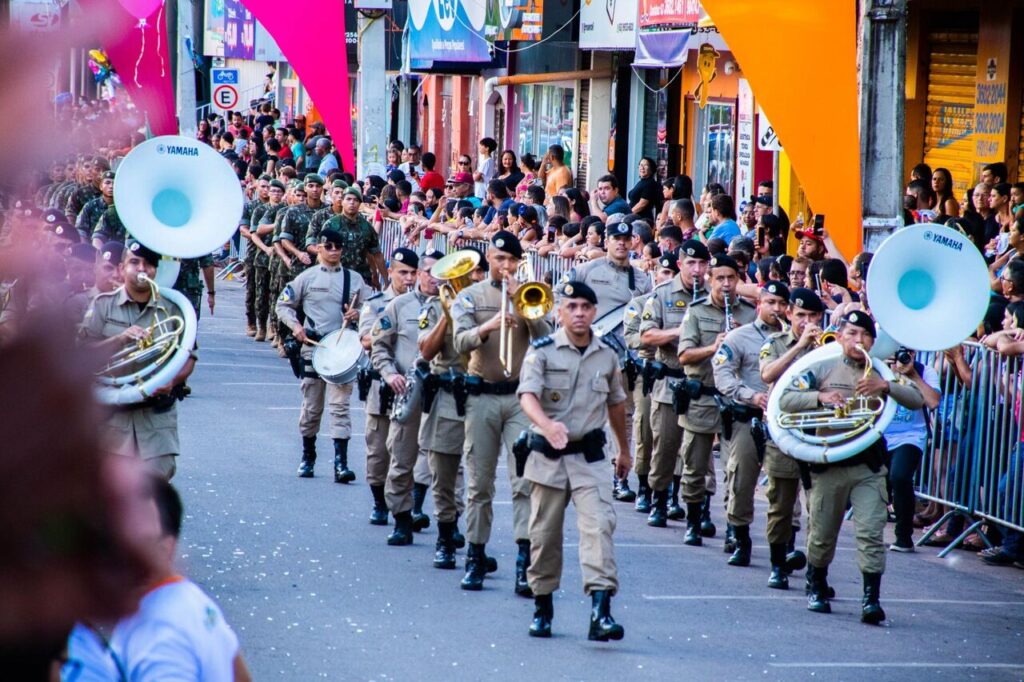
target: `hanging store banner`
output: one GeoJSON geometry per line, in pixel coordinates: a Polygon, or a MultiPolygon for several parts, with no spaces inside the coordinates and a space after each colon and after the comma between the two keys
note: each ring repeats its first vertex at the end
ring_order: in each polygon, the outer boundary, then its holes
{"type": "Polygon", "coordinates": [[[414,69],[429,68],[434,61],[453,62],[491,62],[490,45],[485,37],[487,5],[479,0],[452,0],[448,2],[440,2],[436,0],[408,0],[409,17],[408,21],[409,35],[410,67],[414,69]]]}
{"type": "Polygon", "coordinates": [[[657,68],[678,67],[685,63],[689,40],[701,17],[701,5],[699,0],[639,0],[636,39],[636,56],[633,65],[644,68],[657,68]]]}
{"type": "Polygon", "coordinates": [[[583,0],[580,12],[579,43],[580,49],[603,50],[631,50],[635,48],[638,5],[637,0],[583,0]]]}
{"type": "MultiPolygon", "coordinates": [[[[542,38],[544,0],[488,0],[485,36],[490,41],[516,41],[531,42],[538,41],[542,38]]],[[[468,3],[480,0],[467,0],[468,3]]]]}

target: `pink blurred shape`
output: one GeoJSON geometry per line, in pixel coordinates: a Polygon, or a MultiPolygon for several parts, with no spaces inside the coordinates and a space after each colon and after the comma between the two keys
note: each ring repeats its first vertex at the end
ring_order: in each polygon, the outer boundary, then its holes
{"type": "Polygon", "coordinates": [[[146,19],[156,12],[159,7],[163,4],[163,0],[118,0],[120,5],[133,16],[140,20],[146,19]]]}

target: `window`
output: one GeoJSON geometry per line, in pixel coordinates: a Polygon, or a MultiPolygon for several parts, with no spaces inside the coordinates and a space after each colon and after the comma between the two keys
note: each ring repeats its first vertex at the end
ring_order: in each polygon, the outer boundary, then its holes
{"type": "Polygon", "coordinates": [[[565,151],[565,164],[572,167],[572,157],[575,147],[575,107],[574,86],[546,85],[516,86],[516,101],[519,109],[518,136],[518,153],[532,153],[539,157],[543,156],[549,146],[556,144],[561,145],[565,151]]]}
{"type": "Polygon", "coordinates": [[[694,181],[698,188],[708,183],[716,182],[722,184],[727,193],[734,193],[735,161],[735,106],[730,103],[721,103],[709,102],[703,111],[694,105],[697,115],[695,136],[696,142],[694,164],[695,168],[694,181]]]}

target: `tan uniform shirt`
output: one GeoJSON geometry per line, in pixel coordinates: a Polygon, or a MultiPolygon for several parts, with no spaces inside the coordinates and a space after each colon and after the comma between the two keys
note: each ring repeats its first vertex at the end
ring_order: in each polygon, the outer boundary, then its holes
{"type": "MultiPolygon", "coordinates": [[[[430,362],[431,373],[440,375],[452,370],[461,373],[465,372],[465,366],[463,359],[455,349],[451,323],[449,323],[445,331],[445,335],[442,347],[430,362]]],[[[418,324],[419,332],[418,340],[428,335],[445,315],[440,299],[436,296],[431,296],[425,302],[419,312],[418,324]]]]}
{"type": "Polygon", "coordinates": [[[628,349],[637,351],[639,357],[646,360],[655,358],[655,349],[642,343],[640,329],[643,311],[647,300],[652,296],[654,292],[649,292],[632,299],[626,308],[623,329],[626,345],[628,349]]]}
{"type": "Polygon", "coordinates": [[[622,320],[627,305],[633,298],[651,292],[652,286],[649,275],[638,268],[628,264],[624,266],[615,265],[609,258],[605,257],[591,261],[571,270],[568,275],[568,279],[586,283],[593,289],[597,297],[597,313],[594,321],[608,322],[614,319],[622,320]],[[633,271],[633,287],[629,286],[629,270],[633,271]]]}
{"type": "Polygon", "coordinates": [[[389,302],[371,330],[371,363],[385,380],[395,374],[405,374],[413,364],[418,356],[419,312],[427,297],[417,289],[394,298],[389,302]]]}
{"type": "MultiPolygon", "coordinates": [[[[369,297],[361,308],[358,328],[358,332],[361,340],[369,336],[379,317],[383,312],[388,303],[398,295],[390,284],[383,292],[378,292],[369,297]]],[[[380,416],[383,414],[379,397],[380,380],[373,380],[367,397],[365,408],[368,414],[380,416]]]]}
{"type": "Polygon", "coordinates": [[[469,355],[468,372],[490,382],[500,382],[514,379],[519,376],[523,358],[529,346],[530,337],[539,338],[551,333],[551,325],[544,319],[527,321],[515,316],[519,323],[512,331],[512,346],[510,376],[506,377],[502,369],[499,355],[500,345],[500,331],[496,330],[485,339],[480,338],[479,326],[496,315],[500,309],[502,288],[500,282],[488,278],[461,291],[452,306],[451,312],[454,323],[454,345],[457,352],[469,355]]]}
{"type": "MultiPolygon", "coordinates": [[[[651,329],[679,329],[687,311],[694,300],[694,289],[685,285],[679,276],[672,279],[656,287],[651,296],[646,302],[641,316],[640,329],[641,334],[651,329]]],[[[677,343],[667,343],[656,348],[655,359],[673,369],[679,369],[677,343]]],[[[666,378],[655,382],[651,398],[658,403],[672,404],[672,397],[666,378]]],[[[703,291],[698,296],[704,296],[703,291]]]]}
{"type": "Polygon", "coordinates": [[[762,346],[777,329],[757,318],[754,322],[742,326],[730,332],[712,358],[712,365],[715,386],[724,396],[733,401],[754,406],[754,396],[759,393],[767,393],[767,386],[761,378],[759,357],[762,346]]]}
{"type": "MultiPolygon", "coordinates": [[[[358,305],[369,298],[373,293],[358,273],[349,270],[349,301],[343,301],[344,279],[344,269],[340,266],[329,267],[319,264],[304,271],[284,287],[276,304],[276,310],[279,320],[290,327],[298,323],[298,311],[302,310],[306,317],[304,326],[323,336],[343,327],[344,306],[358,305]]],[[[313,348],[306,343],[304,350],[313,348]]]]}
{"type": "MultiPolygon", "coordinates": [[[[434,444],[441,443],[449,437],[457,440],[444,444],[448,447],[443,451],[461,452],[464,430],[464,418],[458,414],[454,397],[449,390],[439,389],[435,395],[429,415],[424,415],[420,436],[423,443],[434,444]]],[[[464,358],[455,351],[451,323],[447,324],[443,346],[430,362],[431,372],[436,375],[452,373],[465,374],[464,358]]],[[[418,324],[420,340],[431,332],[445,315],[440,299],[436,296],[432,296],[425,302],[420,311],[418,324]]]]}
{"type": "MultiPolygon", "coordinates": [[[[706,347],[712,345],[719,334],[725,330],[725,308],[717,306],[708,298],[690,307],[684,317],[677,350],[679,354],[689,349],[706,347]]],[[[712,396],[703,395],[691,401],[688,412],[680,418],[680,423],[686,428],[699,433],[710,433],[718,428],[719,418],[717,406],[712,396]]],[[[698,380],[706,387],[714,387],[714,373],[711,356],[698,363],[683,366],[687,378],[698,380]]],[[[753,321],[756,316],[754,307],[740,300],[731,306],[731,312],[735,325],[744,325],[753,321]]]]}
{"type": "MultiPolygon", "coordinates": [[[[608,406],[618,404],[626,400],[615,350],[594,336],[583,354],[569,341],[565,329],[559,329],[549,338],[536,341],[527,353],[523,363],[517,394],[531,393],[538,398],[546,416],[567,426],[569,441],[579,440],[588,432],[608,425],[608,406]]],[[[571,455],[554,460],[535,452],[527,461],[525,476],[528,480],[551,487],[565,488],[567,484],[576,489],[582,484],[598,485],[607,478],[607,462],[587,463],[582,455],[571,455]]],[[[541,433],[537,425],[530,425],[533,432],[541,433]]]]}
{"type": "MultiPolygon", "coordinates": [[[[764,466],[765,470],[769,475],[783,478],[797,478],[800,474],[800,470],[796,460],[783,453],[771,440],[770,432],[766,431],[768,439],[764,466]]],[[[788,352],[798,341],[791,328],[787,331],[771,334],[759,351],[759,366],[762,370],[768,365],[776,361],[788,352]]],[[[798,360],[815,348],[812,344],[802,351],[794,361],[798,360]]],[[[771,384],[769,388],[769,392],[775,389],[776,384],[771,384]]]]}

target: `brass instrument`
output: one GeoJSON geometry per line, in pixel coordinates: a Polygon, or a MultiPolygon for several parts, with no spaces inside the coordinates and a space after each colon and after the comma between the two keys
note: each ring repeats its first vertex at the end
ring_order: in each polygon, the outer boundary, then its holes
{"type": "Polygon", "coordinates": [[[818,342],[819,346],[835,342],[838,337],[838,328],[832,325],[824,329],[819,337],[818,342]]]}
{"type": "Polygon", "coordinates": [[[512,298],[508,297],[508,278],[503,278],[502,286],[501,323],[499,345],[499,355],[505,376],[510,378],[512,365],[512,329],[505,319],[513,311],[520,317],[526,320],[537,320],[548,314],[554,306],[554,298],[552,288],[545,283],[535,280],[533,274],[534,270],[528,256],[521,262],[516,272],[516,279],[522,281],[512,298]]]}
{"type": "Polygon", "coordinates": [[[479,252],[472,250],[460,250],[452,253],[438,260],[431,268],[430,273],[433,278],[442,282],[439,286],[438,295],[446,314],[450,314],[450,308],[459,292],[473,283],[471,273],[478,267],[480,260],[479,252]]]}
{"type": "Polygon", "coordinates": [[[724,331],[728,332],[732,330],[734,321],[732,314],[729,294],[727,293],[724,298],[724,310],[725,318],[724,323],[725,327],[724,331]]]}

